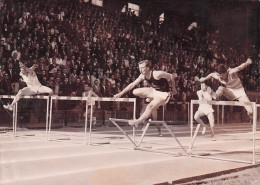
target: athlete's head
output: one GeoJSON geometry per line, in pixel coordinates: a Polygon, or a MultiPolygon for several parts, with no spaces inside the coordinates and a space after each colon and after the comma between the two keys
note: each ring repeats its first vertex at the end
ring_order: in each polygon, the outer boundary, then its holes
{"type": "Polygon", "coordinates": [[[219,64],[217,68],[217,72],[219,73],[220,79],[224,80],[227,79],[227,74],[228,76],[227,71],[227,66],[224,64],[219,64]]]}
{"type": "Polygon", "coordinates": [[[86,91],[91,90],[91,88],[88,84],[84,84],[84,90],[86,91]]]}
{"type": "Polygon", "coordinates": [[[201,84],[201,90],[203,91],[207,91],[207,86],[204,82],[202,83],[201,84]]]}
{"type": "Polygon", "coordinates": [[[138,63],[140,72],[141,74],[145,74],[150,71],[151,63],[151,62],[147,60],[143,60],[138,63]]]}

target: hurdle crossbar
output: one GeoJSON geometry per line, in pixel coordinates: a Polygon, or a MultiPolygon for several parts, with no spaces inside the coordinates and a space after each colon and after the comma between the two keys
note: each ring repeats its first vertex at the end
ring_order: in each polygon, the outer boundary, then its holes
{"type": "Polygon", "coordinates": [[[67,96],[52,96],[53,101],[54,99],[59,100],[83,100],[81,101],[86,100],[101,101],[112,101],[127,102],[134,102],[137,100],[134,98],[117,98],[101,97],[83,97],[67,96]]]}
{"type": "MultiPolygon", "coordinates": [[[[52,120],[53,102],[53,100],[71,100],[86,101],[86,106],[85,115],[86,113],[85,120],[85,127],[84,140],[84,144],[86,144],[87,142],[87,136],[88,118],[88,106],[92,107],[90,109],[91,112],[90,117],[90,122],[89,137],[88,144],[90,145],[91,143],[92,122],[93,118],[93,105],[94,105],[96,101],[107,101],[126,102],[133,102],[134,104],[134,109],[133,116],[135,119],[136,113],[136,98],[119,98],[101,97],[83,97],[65,96],[51,96],[50,105],[50,113],[49,126],[47,139],[49,140],[50,135],[51,131],[52,120]],[[88,101],[92,102],[89,105],[88,101]]],[[[133,136],[135,131],[133,128],[133,136]]]]}
{"type": "Polygon", "coordinates": [[[257,109],[258,105],[254,102],[247,102],[229,101],[209,101],[195,100],[191,100],[190,119],[190,129],[191,135],[190,154],[191,157],[197,157],[209,159],[213,159],[226,161],[237,162],[250,163],[255,164],[255,139],[256,131],[257,113],[257,109]],[[192,154],[192,147],[195,140],[196,134],[194,138],[193,135],[193,105],[196,104],[206,104],[215,105],[219,105],[242,106],[251,106],[253,109],[253,116],[252,135],[252,139],[253,143],[252,150],[252,161],[244,161],[231,159],[216,157],[207,156],[203,156],[203,157],[198,155],[192,154]]]}
{"type": "Polygon", "coordinates": [[[130,121],[125,119],[120,119],[110,118],[110,120],[125,136],[133,143],[135,151],[136,150],[149,151],[161,153],[174,154],[165,151],[161,151],[157,149],[150,149],[143,147],[141,147],[141,144],[145,135],[147,131],[149,126],[152,124],[163,125],[174,139],[175,139],[183,151],[184,151],[185,155],[188,155],[187,151],[185,149],[178,139],[177,138],[173,132],[166,123],[165,121],[157,121],[151,120],[147,121],[147,123],[143,132],[142,133],[141,137],[138,143],[136,144],[134,140],[132,140],[130,136],[115,122],[120,122],[127,123],[130,121]]]}

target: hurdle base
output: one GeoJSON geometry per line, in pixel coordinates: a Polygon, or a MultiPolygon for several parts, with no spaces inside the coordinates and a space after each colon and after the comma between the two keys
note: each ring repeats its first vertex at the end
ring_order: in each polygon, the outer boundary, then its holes
{"type": "MultiPolygon", "coordinates": [[[[150,124],[159,125],[163,125],[174,139],[175,139],[180,146],[181,148],[184,152],[187,157],[188,155],[188,154],[184,147],[182,145],[172,131],[167,124],[163,121],[153,121],[151,120],[147,121],[144,131],[143,131],[140,139],[138,143],[136,145],[136,142],[120,127],[116,122],[118,121],[128,123],[129,121],[130,120],[121,119],[117,119],[112,118],[108,119],[126,136],[133,144],[134,146],[134,150],[140,150],[151,151],[155,152],[162,153],[170,154],[170,152],[164,152],[159,150],[149,149],[144,147],[140,147],[141,144],[150,124]]],[[[135,136],[136,135],[132,136],[135,137],[135,136]]]]}
{"type": "Polygon", "coordinates": [[[150,148],[142,147],[138,147],[134,150],[138,150],[142,151],[151,152],[165,154],[170,155],[174,157],[176,157],[187,156],[182,153],[177,153],[166,151],[164,151],[156,149],[152,149],[152,147],[150,148]]]}
{"type": "Polygon", "coordinates": [[[102,145],[111,144],[110,141],[106,141],[102,142],[98,142],[92,143],[89,145],[97,146],[102,145]]]}

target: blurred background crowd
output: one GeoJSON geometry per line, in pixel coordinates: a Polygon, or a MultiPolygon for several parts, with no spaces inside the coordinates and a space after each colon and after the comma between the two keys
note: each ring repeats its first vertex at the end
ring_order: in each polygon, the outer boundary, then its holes
{"type": "MultiPolygon", "coordinates": [[[[111,97],[137,78],[139,74],[138,61],[145,59],[152,61],[154,69],[166,71],[175,75],[178,94],[174,97],[178,101],[189,101],[196,98],[196,87],[195,78],[199,78],[213,72],[219,63],[225,63],[230,67],[236,66],[246,61],[248,57],[252,57],[252,49],[254,45],[247,44],[242,48],[235,45],[231,47],[220,40],[218,28],[212,31],[206,31],[198,26],[189,29],[180,22],[174,28],[166,19],[163,23],[146,21],[128,11],[122,12],[106,9],[79,1],[61,0],[57,1],[45,0],[29,0],[25,1],[15,0],[6,0],[1,2],[0,21],[1,28],[0,33],[1,42],[0,49],[0,94],[16,94],[18,90],[26,86],[19,76],[19,60],[29,66],[37,64],[36,73],[41,83],[53,89],[56,95],[65,96],[82,96],[83,92],[91,87],[98,96],[105,97],[111,97]]],[[[259,71],[257,58],[253,58],[254,64],[239,73],[241,79],[247,91],[259,91],[259,71]]],[[[209,85],[214,89],[218,87],[217,82],[213,81],[209,85]]],[[[133,97],[130,91],[125,97],[133,97]]]]}

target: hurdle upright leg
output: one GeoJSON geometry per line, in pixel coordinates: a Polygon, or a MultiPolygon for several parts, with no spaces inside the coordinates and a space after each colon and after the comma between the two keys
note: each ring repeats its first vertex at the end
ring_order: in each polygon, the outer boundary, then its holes
{"type": "Polygon", "coordinates": [[[89,137],[89,141],[88,145],[91,145],[91,136],[92,128],[93,114],[93,103],[91,99],[91,108],[90,121],[90,126],[89,137]]]}
{"type": "Polygon", "coordinates": [[[253,127],[252,125],[253,133],[253,150],[252,163],[254,166],[255,162],[255,144],[256,130],[257,115],[257,108],[256,103],[254,103],[253,108],[253,127]]]}
{"type": "MultiPolygon", "coordinates": [[[[133,116],[133,120],[137,119],[136,118],[136,98],[134,101],[134,105],[133,116]]],[[[135,131],[136,131],[135,127],[133,127],[133,141],[135,144],[135,131]]]]}
{"type": "Polygon", "coordinates": [[[88,103],[86,100],[86,104],[85,117],[85,140],[84,138],[85,142],[83,143],[87,144],[87,133],[88,119],[88,103]]]}
{"type": "Polygon", "coordinates": [[[191,100],[190,114],[190,133],[191,131],[190,135],[192,141],[193,133],[193,100],[191,100]]]}
{"type": "Polygon", "coordinates": [[[50,96],[47,100],[47,104],[46,113],[46,138],[48,141],[48,125],[49,121],[48,123],[49,115],[49,106],[50,96]]]}
{"type": "Polygon", "coordinates": [[[188,154],[184,147],[183,146],[172,131],[164,121],[162,123],[164,126],[168,131],[171,135],[177,142],[181,147],[183,151],[187,154],[188,154]]]}
{"type": "Polygon", "coordinates": [[[17,135],[15,134],[16,130],[15,132],[16,128],[16,115],[15,117],[16,113],[16,105],[15,103],[15,107],[13,111],[13,117],[12,115],[13,123],[13,136],[17,135]]]}
{"type": "Polygon", "coordinates": [[[16,137],[17,135],[17,124],[18,118],[17,120],[18,114],[18,102],[16,102],[15,105],[15,110],[13,110],[13,113],[15,111],[15,117],[14,115],[15,119],[15,133],[14,131],[16,137]]]}
{"type": "Polygon", "coordinates": [[[196,128],[195,133],[194,133],[192,141],[189,148],[190,151],[188,152],[191,153],[192,151],[193,145],[195,141],[199,130],[201,125],[199,123],[196,128]]]}
{"type": "Polygon", "coordinates": [[[124,134],[133,144],[136,149],[137,145],[136,144],[129,136],[116,122],[116,121],[120,121],[127,122],[126,120],[116,119],[114,119],[110,118],[109,120],[124,134]]]}
{"type": "Polygon", "coordinates": [[[150,125],[150,123],[149,121],[146,125],[144,130],[139,141],[137,145],[138,148],[142,142],[145,135],[150,125]]]}
{"type": "Polygon", "coordinates": [[[222,127],[224,123],[224,105],[222,105],[222,127]]]}
{"type": "Polygon", "coordinates": [[[53,105],[53,100],[51,96],[50,103],[50,112],[49,125],[47,137],[47,140],[49,140],[51,130],[52,120],[53,105]]]}

